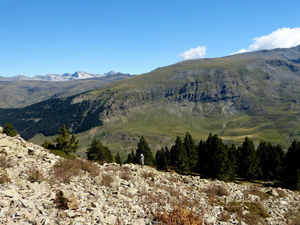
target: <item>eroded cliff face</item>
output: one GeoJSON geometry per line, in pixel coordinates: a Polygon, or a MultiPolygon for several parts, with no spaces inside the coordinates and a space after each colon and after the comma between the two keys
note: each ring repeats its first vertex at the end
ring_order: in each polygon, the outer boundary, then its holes
{"type": "MultiPolygon", "coordinates": [[[[300,198],[299,193],[284,189],[266,187],[256,184],[245,183],[237,184],[202,179],[198,176],[184,176],[173,173],[160,172],[150,167],[130,164],[121,166],[116,164],[107,164],[101,165],[90,162],[84,161],[85,168],[90,166],[94,170],[85,170],[81,169],[77,175],[71,174],[67,177],[63,177],[63,172],[55,173],[58,164],[63,166],[65,161],[39,146],[26,141],[20,137],[10,137],[0,133],[0,165],[1,169],[0,176],[0,224],[96,224],[157,224],[157,217],[159,213],[167,214],[178,207],[188,211],[192,210],[194,216],[202,219],[205,224],[220,224],[224,225],[235,224],[297,224],[300,220],[299,209],[300,198]]],[[[175,218],[182,215],[174,214],[175,218]]]]}

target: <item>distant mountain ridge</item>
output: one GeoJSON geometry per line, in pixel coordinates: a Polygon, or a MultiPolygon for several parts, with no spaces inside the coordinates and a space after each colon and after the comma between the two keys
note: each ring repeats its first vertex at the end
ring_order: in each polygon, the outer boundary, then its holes
{"type": "Polygon", "coordinates": [[[62,98],[99,88],[103,84],[118,80],[125,79],[133,77],[130,75],[114,72],[113,71],[97,77],[95,74],[90,74],[83,72],[77,72],[73,74],[54,75],[36,76],[33,78],[23,76],[19,76],[8,78],[0,77],[0,108],[20,108],[53,98],[62,98]]]}
{"type": "MultiPolygon", "coordinates": [[[[22,75],[20,75],[12,77],[4,77],[0,76],[0,81],[15,81],[24,80],[53,81],[57,82],[60,81],[69,81],[74,80],[87,79],[101,77],[114,75],[119,74],[123,74],[119,72],[111,71],[107,73],[102,74],[94,73],[89,73],[81,71],[77,71],[73,74],[68,73],[60,74],[53,74],[41,75],[37,75],[33,77],[29,77],[22,75]]],[[[129,74],[125,74],[123,75],[131,75],[129,74]]]]}

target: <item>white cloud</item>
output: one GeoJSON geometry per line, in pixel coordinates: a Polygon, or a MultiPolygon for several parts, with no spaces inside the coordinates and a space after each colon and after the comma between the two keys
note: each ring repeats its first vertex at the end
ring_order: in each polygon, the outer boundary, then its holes
{"type": "Polygon", "coordinates": [[[201,47],[201,46],[196,47],[198,48],[191,48],[191,49],[184,52],[179,55],[179,57],[181,57],[185,60],[199,58],[203,58],[206,54],[206,46],[201,47]]]}
{"type": "Polygon", "coordinates": [[[243,49],[231,54],[234,54],[252,51],[256,51],[266,49],[283,48],[287,48],[299,45],[300,43],[300,27],[296,28],[281,28],[275,31],[268,35],[254,38],[254,44],[250,45],[248,49],[243,49]]]}

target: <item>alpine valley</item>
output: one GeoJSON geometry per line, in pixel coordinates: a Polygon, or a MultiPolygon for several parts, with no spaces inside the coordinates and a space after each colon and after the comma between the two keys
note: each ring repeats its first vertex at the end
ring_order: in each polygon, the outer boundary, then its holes
{"type": "MultiPolygon", "coordinates": [[[[257,143],[261,140],[269,141],[274,144],[280,144],[286,149],[295,137],[299,141],[300,129],[300,46],[287,49],[277,49],[239,54],[218,58],[188,60],[172,65],[156,69],[149,73],[116,81],[104,83],[92,77],[93,88],[82,93],[68,92],[76,95],[58,95],[54,98],[48,94],[43,101],[28,102],[27,106],[22,108],[0,108],[0,126],[11,122],[23,138],[30,140],[39,144],[57,134],[60,127],[65,124],[69,131],[75,133],[80,142],[79,155],[84,156],[85,151],[94,138],[98,138],[111,149],[112,153],[120,152],[121,158],[125,158],[128,153],[137,146],[139,136],[144,135],[153,151],[165,146],[173,144],[177,135],[183,137],[187,130],[197,140],[206,139],[209,133],[218,134],[224,142],[240,144],[247,136],[257,143]]],[[[41,83],[36,85],[36,89],[43,87],[41,83]]],[[[77,85],[77,90],[85,84],[77,85]]],[[[63,82],[54,82],[61,86],[63,82]]],[[[90,78],[83,81],[88,83],[90,78]]],[[[22,87],[15,88],[20,91],[22,87]]]]}

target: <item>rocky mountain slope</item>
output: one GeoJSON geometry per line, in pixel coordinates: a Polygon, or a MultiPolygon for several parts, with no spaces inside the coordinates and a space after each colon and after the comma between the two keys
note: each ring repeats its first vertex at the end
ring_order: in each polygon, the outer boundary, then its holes
{"type": "Polygon", "coordinates": [[[218,224],[222,225],[237,224],[299,224],[300,220],[299,206],[300,200],[299,193],[284,189],[266,187],[249,183],[237,184],[202,179],[198,176],[185,176],[172,173],[161,172],[149,167],[130,164],[121,166],[116,164],[107,164],[101,165],[79,159],[71,161],[61,159],[39,146],[26,141],[20,137],[9,137],[0,132],[0,224],[42,224],[46,225],[59,224],[133,224],[137,225],[150,224],[158,224],[158,218],[165,222],[175,221],[179,218],[184,217],[186,225],[189,218],[200,224],[218,224]]]}
{"type": "Polygon", "coordinates": [[[115,152],[121,148],[125,149],[124,156],[137,146],[136,137],[141,134],[147,137],[154,150],[172,144],[177,135],[184,135],[187,130],[197,141],[206,138],[210,132],[218,134],[224,141],[239,144],[243,141],[246,135],[257,143],[261,140],[270,141],[274,144],[280,144],[284,147],[288,147],[294,138],[298,139],[300,131],[300,46],[287,49],[278,49],[246,53],[220,58],[188,60],[169,66],[157,69],[149,73],[110,83],[97,89],[82,94],[59,100],[54,104],[50,100],[26,107],[20,110],[14,109],[0,110],[0,125],[11,122],[25,139],[35,138],[32,140],[42,139],[41,136],[34,137],[37,133],[47,136],[56,135],[57,131],[64,123],[70,131],[75,132],[80,139],[82,150],[95,138],[99,138],[115,152]],[[84,108],[82,112],[77,110],[73,112],[71,108],[84,108]]]}

